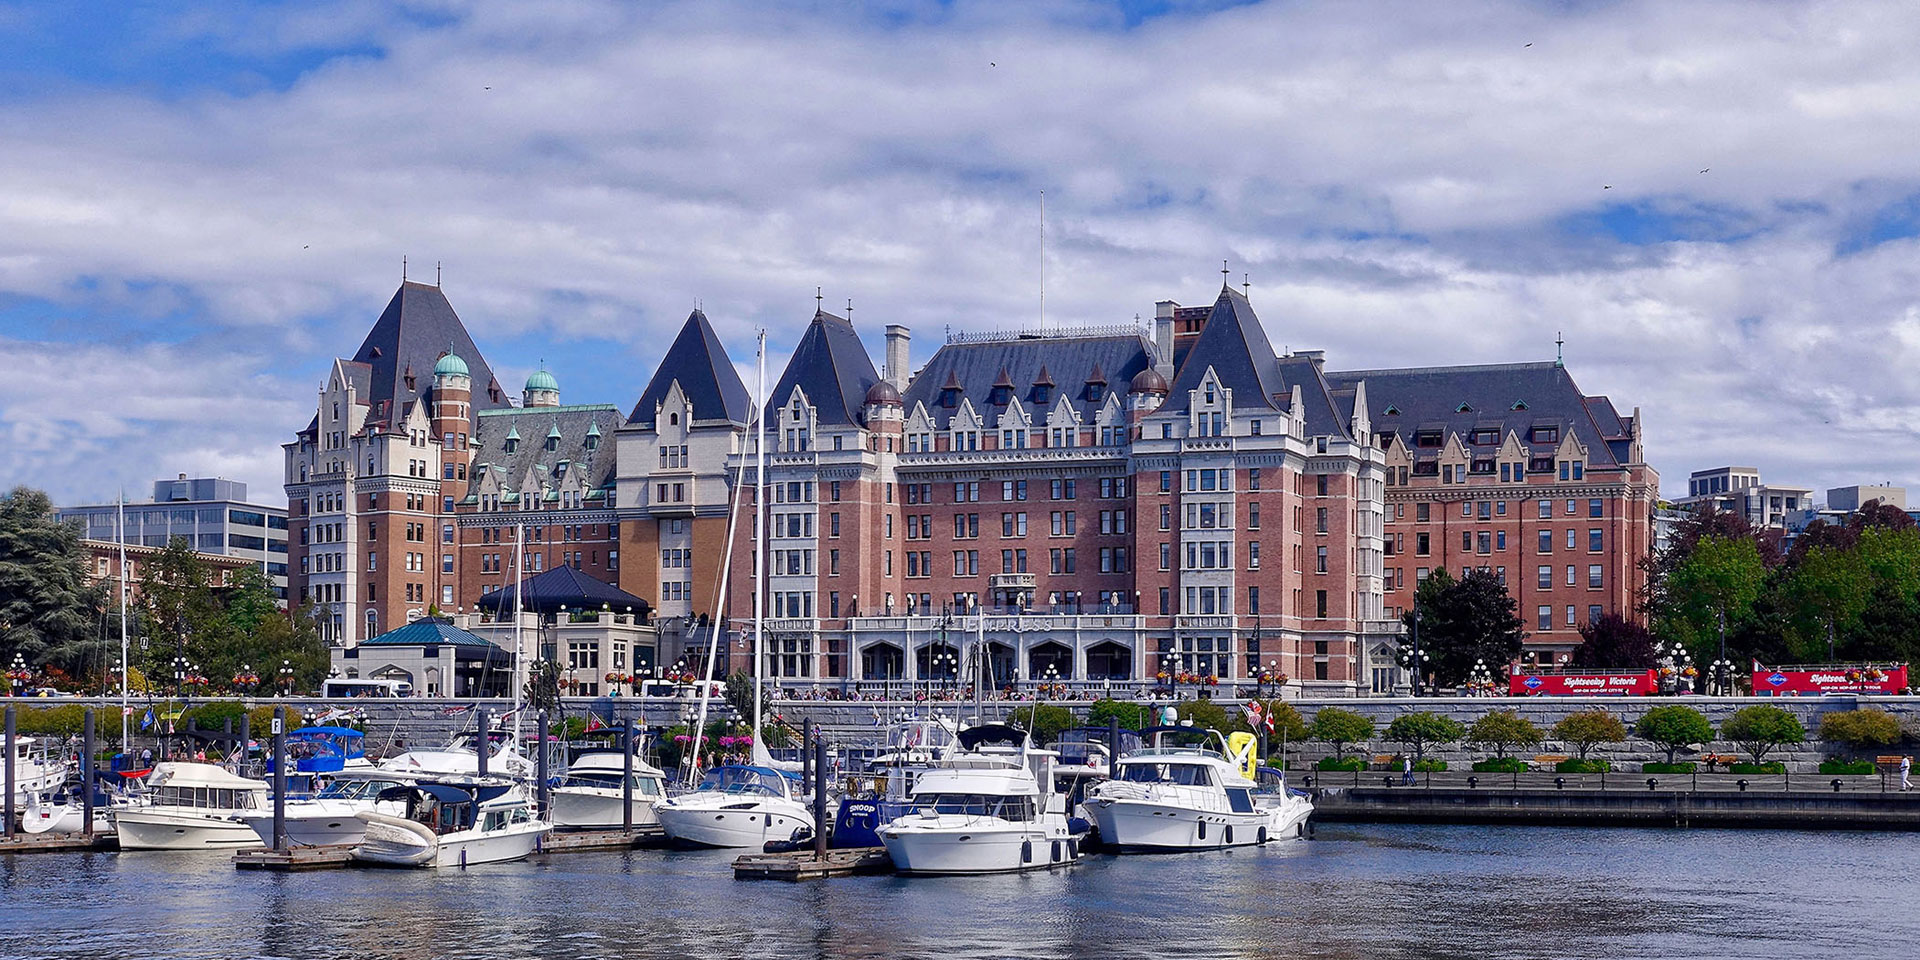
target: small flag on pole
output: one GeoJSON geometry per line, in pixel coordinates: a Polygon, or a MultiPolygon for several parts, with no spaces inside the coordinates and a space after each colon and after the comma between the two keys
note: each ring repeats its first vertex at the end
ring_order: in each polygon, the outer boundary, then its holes
{"type": "Polygon", "coordinates": [[[156,723],[156,718],[150,707],[146,711],[140,722],[140,729],[145,730],[151,728],[156,723]]]}

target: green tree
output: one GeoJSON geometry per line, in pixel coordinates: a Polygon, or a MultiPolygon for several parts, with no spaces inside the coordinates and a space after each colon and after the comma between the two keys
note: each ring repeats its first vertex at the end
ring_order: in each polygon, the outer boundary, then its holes
{"type": "Polygon", "coordinates": [[[1137,730],[1151,724],[1150,710],[1147,705],[1109,699],[1096,701],[1090,706],[1086,721],[1088,726],[1105,728],[1113,720],[1118,720],[1123,729],[1137,730]]]}
{"type": "Polygon", "coordinates": [[[1191,701],[1184,701],[1177,704],[1178,716],[1183,723],[1190,722],[1194,727],[1216,730],[1223,734],[1249,731],[1250,728],[1238,711],[1231,714],[1214,700],[1202,698],[1191,701]]]}
{"type": "Polygon", "coordinates": [[[1768,705],[1756,705],[1740,709],[1722,724],[1720,734],[1723,739],[1737,743],[1751,756],[1755,764],[1763,763],[1765,755],[1774,747],[1805,742],[1805,729],[1795,715],[1779,707],[1768,705]]]}
{"type": "Polygon", "coordinates": [[[1582,625],[1579,630],[1583,643],[1572,652],[1572,662],[1575,666],[1603,669],[1635,669],[1653,667],[1655,660],[1654,649],[1656,642],[1652,632],[1645,626],[1614,613],[1607,613],[1582,625]]]}
{"type": "Polygon", "coordinates": [[[1477,660],[1496,667],[1518,658],[1524,636],[1524,622],[1517,614],[1514,600],[1494,573],[1476,570],[1456,581],[1443,568],[1426,579],[1417,590],[1415,608],[1402,617],[1408,631],[1418,631],[1417,645],[1427,660],[1418,670],[1434,684],[1453,687],[1467,680],[1477,660]]]}
{"type": "Polygon", "coordinates": [[[1487,713],[1474,722],[1464,738],[1468,742],[1492,748],[1497,758],[1504,759],[1508,750],[1536,745],[1542,740],[1542,734],[1536,725],[1511,710],[1499,710],[1487,713]]]}
{"type": "Polygon", "coordinates": [[[1585,761],[1591,749],[1598,744],[1620,742],[1627,739],[1629,733],[1620,719],[1605,710],[1596,709],[1571,713],[1554,725],[1552,732],[1553,738],[1572,745],[1581,761],[1585,761]]]}
{"type": "Polygon", "coordinates": [[[1258,731],[1272,741],[1296,743],[1309,739],[1310,729],[1307,720],[1292,704],[1276,698],[1262,703],[1263,713],[1272,719],[1272,728],[1269,732],[1265,727],[1258,731]]]}
{"type": "Polygon", "coordinates": [[[1881,710],[1868,708],[1827,713],[1821,718],[1818,729],[1820,740],[1847,745],[1853,755],[1871,748],[1890,746],[1898,742],[1903,734],[1899,722],[1893,715],[1881,710]]]}
{"type": "Polygon", "coordinates": [[[1858,619],[1844,629],[1839,637],[1838,658],[1850,661],[1912,661],[1920,659],[1920,593],[1901,594],[1895,584],[1883,582],[1875,586],[1868,603],[1858,619]]]}
{"type": "Polygon", "coordinates": [[[548,711],[551,717],[561,713],[561,668],[556,660],[541,659],[533,663],[528,670],[523,693],[525,708],[529,715],[536,715],[542,711],[548,711]]]}
{"type": "Polygon", "coordinates": [[[1713,740],[1714,732],[1712,725],[1703,714],[1691,707],[1676,704],[1656,707],[1644,714],[1635,726],[1636,736],[1665,748],[1668,764],[1674,763],[1679,749],[1697,744],[1707,744],[1713,740]]]}
{"type": "Polygon", "coordinates": [[[1413,749],[1415,762],[1423,759],[1427,748],[1459,741],[1466,735],[1465,727],[1457,721],[1429,712],[1404,713],[1392,721],[1385,732],[1386,739],[1408,745],[1413,749]]]}
{"type": "Polygon", "coordinates": [[[1016,724],[1027,730],[1036,746],[1053,744],[1063,732],[1078,725],[1076,718],[1071,710],[1060,705],[1037,703],[1014,711],[1013,718],[1016,724]]]}
{"type": "Polygon", "coordinates": [[[41,491],[18,486],[0,498],[0,664],[10,665],[16,653],[34,667],[78,675],[89,665],[89,652],[97,650],[105,593],[88,578],[89,557],[77,525],[54,522],[52,501],[41,491]]]}
{"type": "Polygon", "coordinates": [[[1716,648],[1722,615],[1729,627],[1747,618],[1762,593],[1768,572],[1755,539],[1708,536],[1699,539],[1691,555],[1680,561],[1668,575],[1661,590],[1662,604],[1655,622],[1656,634],[1682,642],[1698,654],[1716,648]]]}
{"type": "Polygon", "coordinates": [[[1375,732],[1375,722],[1358,712],[1338,707],[1325,707],[1317,712],[1309,728],[1311,738],[1332,744],[1336,751],[1336,758],[1344,758],[1344,750],[1348,744],[1361,743],[1371,739],[1375,732]]]}

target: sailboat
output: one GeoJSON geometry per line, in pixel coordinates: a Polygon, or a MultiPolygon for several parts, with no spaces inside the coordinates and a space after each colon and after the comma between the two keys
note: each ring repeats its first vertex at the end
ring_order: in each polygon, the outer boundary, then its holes
{"type": "MultiPolygon", "coordinates": [[[[756,441],[755,567],[753,576],[754,666],[752,764],[719,766],[706,775],[696,791],[660,801],[653,808],[666,834],[676,842],[709,847],[760,848],[770,841],[789,841],[803,831],[810,834],[817,826],[795,773],[776,768],[761,739],[764,606],[763,574],[767,571],[765,513],[767,497],[764,412],[766,407],[765,330],[760,331],[758,352],[759,378],[755,415],[756,441]]],[[[692,736],[690,774],[698,769],[719,632],[723,627],[739,488],[735,489],[736,509],[730,513],[726,555],[720,576],[719,604],[713,625],[698,720],[692,736]]]]}

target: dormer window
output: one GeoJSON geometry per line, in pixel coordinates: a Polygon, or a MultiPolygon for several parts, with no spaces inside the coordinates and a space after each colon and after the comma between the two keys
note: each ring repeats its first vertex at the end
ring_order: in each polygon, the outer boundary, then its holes
{"type": "Polygon", "coordinates": [[[591,451],[596,450],[600,439],[599,434],[590,434],[585,438],[584,445],[584,449],[591,451]]]}
{"type": "Polygon", "coordinates": [[[1492,445],[1498,443],[1499,438],[1497,429],[1485,428],[1479,428],[1471,432],[1470,443],[1477,445],[1492,445]]]}
{"type": "Polygon", "coordinates": [[[1461,402],[1456,408],[1456,413],[1469,413],[1474,411],[1471,405],[1465,402],[1461,402]]]}
{"type": "Polygon", "coordinates": [[[1012,386],[1000,385],[993,388],[989,397],[989,404],[997,406],[1005,406],[1011,402],[1012,386]]]}
{"type": "Polygon", "coordinates": [[[939,405],[946,408],[954,408],[958,406],[960,391],[959,387],[946,387],[941,390],[938,401],[939,405]]]}
{"type": "Polygon", "coordinates": [[[1524,400],[1515,400],[1509,409],[1516,411],[1523,411],[1528,409],[1528,406],[1524,400]]]}
{"type": "Polygon", "coordinates": [[[1207,383],[1204,389],[1204,402],[1210,405],[1216,402],[1215,386],[1211,383],[1207,383]]]}
{"type": "Polygon", "coordinates": [[[1424,429],[1415,432],[1415,447],[1428,448],[1437,448],[1443,445],[1443,431],[1436,429],[1424,429]]]}
{"type": "Polygon", "coordinates": [[[1395,416],[1400,414],[1401,412],[1395,405],[1389,404],[1383,412],[1383,416],[1395,416]]]}
{"type": "Polygon", "coordinates": [[[1557,443],[1559,439],[1559,431],[1557,426],[1535,426],[1529,432],[1529,443],[1557,443]]]}
{"type": "Polygon", "coordinates": [[[1086,399],[1090,402],[1098,402],[1103,399],[1104,391],[1104,385],[1097,383],[1088,383],[1086,390],[1086,399]]]}
{"type": "Polygon", "coordinates": [[[1036,384],[1033,389],[1033,403],[1040,405],[1045,405],[1051,403],[1051,392],[1052,386],[1048,384],[1036,384]]]}
{"type": "Polygon", "coordinates": [[[518,438],[510,436],[505,440],[504,447],[505,452],[511,454],[517,451],[518,438]]]}

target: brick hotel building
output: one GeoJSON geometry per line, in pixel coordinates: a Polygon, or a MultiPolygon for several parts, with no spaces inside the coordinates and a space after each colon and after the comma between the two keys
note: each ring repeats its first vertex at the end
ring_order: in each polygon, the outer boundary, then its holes
{"type": "MultiPolygon", "coordinates": [[[[1578,644],[1577,626],[1601,611],[1632,613],[1650,543],[1658,477],[1643,461],[1639,421],[1580,391],[1560,363],[1329,372],[1318,350],[1277,355],[1245,295],[1225,286],[1207,307],[1159,303],[1151,332],[1132,327],[950,336],[915,372],[907,328],[887,325],[879,370],[849,320],[816,309],[769,395],[766,612],[769,671],[794,684],[828,686],[984,675],[992,680],[1139,681],[1163,669],[1244,681],[1271,665],[1307,696],[1387,692],[1401,682],[1392,658],[1413,586],[1433,569],[1485,568],[1503,575],[1530,624],[1529,648],[1556,653],[1578,644]]],[[[752,399],[705,315],[691,314],[633,405],[562,405],[553,374],[536,371],[513,404],[437,287],[405,282],[352,359],[335,361],[312,422],[286,448],[292,589],[318,603],[329,642],[352,646],[438,607],[461,610],[516,578],[564,564],[650,600],[662,663],[704,652],[699,619],[715,612],[730,509],[743,482],[726,607],[728,659],[746,665],[754,578],[752,399]]]]}

